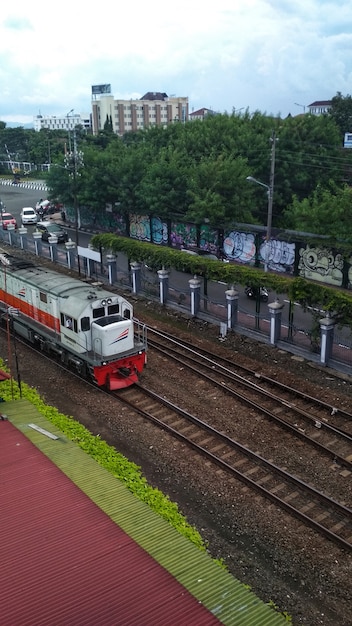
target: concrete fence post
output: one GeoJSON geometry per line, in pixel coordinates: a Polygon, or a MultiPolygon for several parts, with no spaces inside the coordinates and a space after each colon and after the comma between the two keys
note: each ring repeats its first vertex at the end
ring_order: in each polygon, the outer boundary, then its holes
{"type": "Polygon", "coordinates": [[[112,285],[116,282],[117,278],[117,277],[116,256],[112,254],[108,254],[107,256],[106,254],[106,260],[108,268],[108,280],[110,285],[112,285]]]}
{"type": "Polygon", "coordinates": [[[137,262],[132,262],[131,264],[132,278],[132,290],[134,294],[138,294],[140,292],[141,288],[141,267],[142,267],[141,263],[137,262]]]}
{"type": "Polygon", "coordinates": [[[19,239],[20,237],[20,243],[21,249],[26,250],[28,247],[28,238],[27,233],[28,235],[28,230],[26,227],[22,226],[18,229],[19,239]]]}
{"type": "Polygon", "coordinates": [[[73,269],[75,265],[75,252],[76,246],[75,242],[70,239],[65,243],[65,244],[67,259],[67,264],[69,269],[73,269]]]}
{"type": "Polygon", "coordinates": [[[164,268],[161,268],[163,269],[157,271],[159,279],[159,283],[160,301],[161,304],[164,305],[166,304],[168,298],[169,280],[169,271],[164,268]]]}
{"type": "Polygon", "coordinates": [[[227,306],[227,328],[232,329],[236,326],[238,319],[238,305],[239,293],[235,290],[233,286],[230,289],[225,291],[226,300],[227,306]]]}
{"type": "Polygon", "coordinates": [[[7,229],[9,244],[10,246],[14,245],[15,226],[14,224],[8,224],[7,229]]]}
{"type": "Polygon", "coordinates": [[[269,311],[270,315],[270,344],[275,346],[280,339],[281,335],[281,326],[282,310],[285,305],[277,300],[275,302],[268,304],[269,311]]]}
{"type": "Polygon", "coordinates": [[[334,335],[334,328],[335,322],[330,316],[329,312],[327,312],[326,317],[322,319],[320,319],[321,341],[320,361],[325,367],[332,356],[333,341],[334,335]]]}
{"type": "Polygon", "coordinates": [[[196,317],[199,311],[200,307],[200,300],[201,280],[194,275],[194,278],[189,280],[190,293],[191,299],[191,316],[196,317]]]}
{"type": "Polygon", "coordinates": [[[42,233],[38,231],[34,231],[32,234],[34,240],[35,246],[35,252],[37,256],[41,256],[42,250],[42,233]]]}
{"type": "Polygon", "coordinates": [[[48,242],[50,247],[50,254],[51,260],[52,262],[56,262],[57,258],[57,249],[58,237],[55,235],[53,235],[48,238],[48,242]]]}

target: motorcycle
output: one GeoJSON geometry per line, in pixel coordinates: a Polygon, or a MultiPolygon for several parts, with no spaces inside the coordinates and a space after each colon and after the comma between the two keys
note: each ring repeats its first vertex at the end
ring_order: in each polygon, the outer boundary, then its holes
{"type": "Polygon", "coordinates": [[[259,294],[260,299],[264,302],[268,302],[269,294],[267,288],[263,286],[258,287],[254,287],[248,286],[245,289],[245,293],[248,298],[253,299],[257,299],[259,294]],[[258,294],[258,290],[259,288],[259,292],[258,294]]]}

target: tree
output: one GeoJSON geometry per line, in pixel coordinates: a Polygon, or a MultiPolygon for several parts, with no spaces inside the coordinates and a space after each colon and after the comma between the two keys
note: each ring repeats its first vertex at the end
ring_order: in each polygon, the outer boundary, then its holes
{"type": "Polygon", "coordinates": [[[330,236],[331,238],[346,241],[352,241],[352,189],[347,184],[340,188],[331,180],[329,189],[318,186],[314,192],[309,197],[299,201],[297,197],[294,198],[292,205],[288,210],[288,219],[293,229],[303,232],[307,232],[330,236]]]}
{"type": "Polygon", "coordinates": [[[256,221],[250,207],[252,207],[250,189],[245,181],[249,172],[247,161],[241,157],[235,158],[228,156],[220,156],[204,158],[197,166],[192,167],[192,174],[189,184],[189,208],[186,214],[186,219],[200,223],[206,218],[213,225],[219,224],[223,226],[237,222],[251,223],[256,221]]]}
{"type": "Polygon", "coordinates": [[[112,116],[107,114],[105,124],[104,122],[104,127],[103,129],[105,133],[113,133],[113,127],[112,116]]]}
{"type": "Polygon", "coordinates": [[[341,143],[343,142],[343,138],[346,132],[352,132],[352,99],[351,95],[342,96],[341,92],[337,92],[336,96],[333,97],[331,101],[331,108],[329,114],[336,124],[340,131],[341,139],[341,143]]]}
{"type": "Polygon", "coordinates": [[[165,218],[185,215],[189,202],[187,191],[189,184],[189,159],[182,149],[175,150],[171,147],[161,148],[159,153],[154,158],[144,169],[137,193],[140,206],[144,206],[146,211],[154,215],[165,218]]]}

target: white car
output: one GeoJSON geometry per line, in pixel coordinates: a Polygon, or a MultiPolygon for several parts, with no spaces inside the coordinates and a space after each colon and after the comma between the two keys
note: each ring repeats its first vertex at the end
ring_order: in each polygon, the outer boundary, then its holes
{"type": "Polygon", "coordinates": [[[21,219],[22,225],[32,224],[36,224],[38,219],[38,216],[34,208],[30,207],[24,207],[22,210],[20,215],[21,219]]]}

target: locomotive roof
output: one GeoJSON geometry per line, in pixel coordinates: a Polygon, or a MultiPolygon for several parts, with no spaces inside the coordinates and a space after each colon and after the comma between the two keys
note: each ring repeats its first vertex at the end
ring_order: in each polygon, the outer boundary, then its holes
{"type": "Polygon", "coordinates": [[[22,280],[36,286],[41,290],[62,298],[77,297],[81,300],[85,299],[90,300],[111,297],[112,294],[100,286],[87,283],[64,274],[58,273],[46,268],[36,266],[32,263],[22,262],[17,262],[6,266],[8,274],[13,274],[24,279],[22,280]]]}

